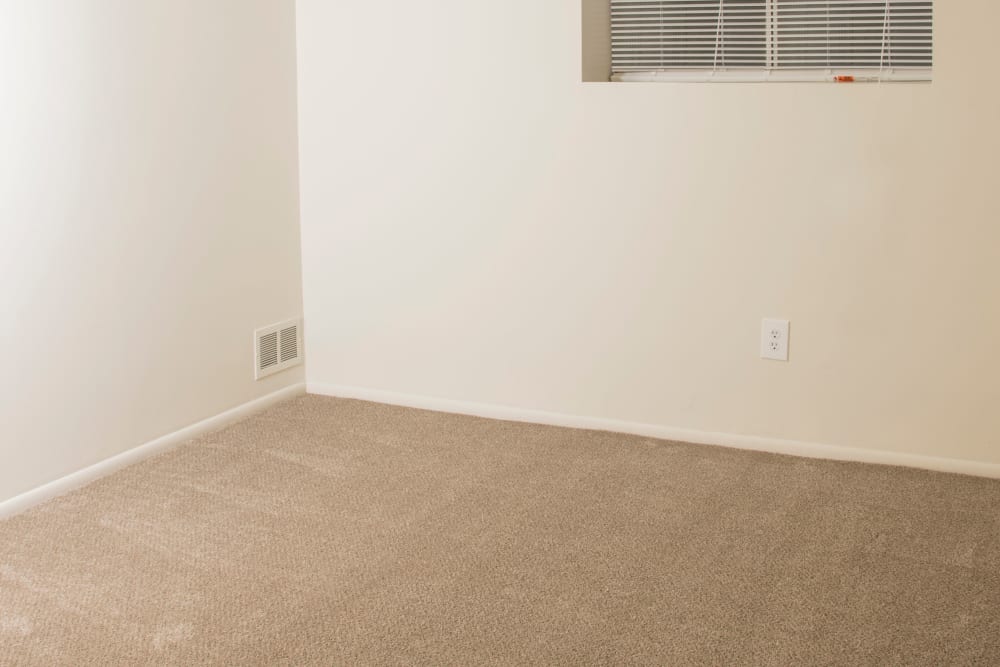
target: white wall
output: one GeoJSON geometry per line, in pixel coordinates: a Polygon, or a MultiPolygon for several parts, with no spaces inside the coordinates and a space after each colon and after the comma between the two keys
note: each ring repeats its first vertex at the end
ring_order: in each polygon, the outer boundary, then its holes
{"type": "Polygon", "coordinates": [[[1000,6],[988,0],[937,3],[935,81],[932,85],[728,84],[580,84],[580,1],[576,0],[485,2],[444,1],[355,3],[298,0],[303,241],[310,381],[673,426],[1000,463],[1000,206],[996,192],[1000,107],[991,52],[1000,6]],[[787,364],[758,360],[759,320],[765,315],[792,319],[792,361],[787,364]]]}
{"type": "Polygon", "coordinates": [[[0,0],[0,331],[4,378],[0,383],[0,501],[219,412],[303,379],[301,369],[253,382],[252,328],[301,313],[297,188],[294,3],[290,0],[0,0]]]}

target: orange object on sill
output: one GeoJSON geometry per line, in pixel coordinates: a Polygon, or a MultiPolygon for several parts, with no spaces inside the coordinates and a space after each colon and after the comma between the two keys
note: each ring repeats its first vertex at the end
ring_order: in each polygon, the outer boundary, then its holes
{"type": "Polygon", "coordinates": [[[835,82],[842,83],[851,83],[855,82],[854,76],[846,75],[839,75],[834,78],[835,82]]]}

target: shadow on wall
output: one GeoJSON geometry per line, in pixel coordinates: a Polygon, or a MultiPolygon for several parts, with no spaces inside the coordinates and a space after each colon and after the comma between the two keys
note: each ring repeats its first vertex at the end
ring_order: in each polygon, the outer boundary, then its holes
{"type": "Polygon", "coordinates": [[[609,82],[611,74],[610,0],[581,0],[582,32],[582,82],[609,82]]]}

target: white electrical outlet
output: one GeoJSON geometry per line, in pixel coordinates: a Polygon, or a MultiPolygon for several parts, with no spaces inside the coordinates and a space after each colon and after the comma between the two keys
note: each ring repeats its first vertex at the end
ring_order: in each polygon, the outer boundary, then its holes
{"type": "Polygon", "coordinates": [[[761,358],[788,362],[789,354],[789,331],[790,325],[788,320],[764,319],[762,323],[761,344],[761,358]]]}

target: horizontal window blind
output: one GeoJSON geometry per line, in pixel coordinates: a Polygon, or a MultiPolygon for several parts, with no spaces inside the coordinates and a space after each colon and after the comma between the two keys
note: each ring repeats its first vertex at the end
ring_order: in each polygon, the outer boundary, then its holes
{"type": "Polygon", "coordinates": [[[932,1],[860,1],[777,0],[775,4],[773,66],[781,68],[819,67],[832,69],[847,68],[885,69],[890,68],[932,68],[932,1]]]}
{"type": "Polygon", "coordinates": [[[768,13],[765,0],[677,0],[639,1],[611,0],[613,72],[678,68],[763,67],[767,65],[767,37],[768,13]]]}
{"type": "Polygon", "coordinates": [[[668,71],[760,71],[805,70],[882,72],[904,70],[929,72],[932,66],[933,0],[611,0],[612,71],[616,73],[668,71]]]}

